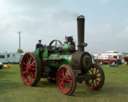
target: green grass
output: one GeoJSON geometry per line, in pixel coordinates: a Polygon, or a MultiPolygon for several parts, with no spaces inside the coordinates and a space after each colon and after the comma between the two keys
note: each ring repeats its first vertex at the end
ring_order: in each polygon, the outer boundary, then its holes
{"type": "Polygon", "coordinates": [[[119,66],[116,68],[114,66],[114,68],[107,66],[102,66],[104,67],[105,77],[105,83],[102,89],[102,90],[95,92],[88,90],[84,84],[78,84],[77,87],[76,91],[74,96],[67,96],[60,93],[57,89],[55,85],[49,84],[46,82],[40,82],[38,86],[39,87],[28,87],[24,86],[20,78],[20,74],[19,67],[18,65],[11,65],[13,66],[9,69],[4,69],[0,70],[0,102],[127,102],[128,100],[128,67],[127,65],[123,65],[119,66]]]}

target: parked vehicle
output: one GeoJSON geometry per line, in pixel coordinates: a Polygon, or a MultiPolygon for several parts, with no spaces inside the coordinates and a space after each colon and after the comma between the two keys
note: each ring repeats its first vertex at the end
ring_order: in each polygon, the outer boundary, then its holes
{"type": "Polygon", "coordinates": [[[103,53],[97,55],[96,60],[101,64],[121,64],[122,62],[122,60],[123,58],[121,53],[113,51],[107,51],[103,53]]]}
{"type": "Polygon", "coordinates": [[[2,61],[1,63],[0,61],[0,69],[2,69],[3,65],[2,61]]]}
{"type": "Polygon", "coordinates": [[[8,63],[19,63],[20,57],[23,55],[20,53],[12,53],[2,52],[4,53],[0,53],[0,62],[5,63],[5,64],[8,63]]]}
{"type": "Polygon", "coordinates": [[[128,55],[125,55],[124,58],[125,63],[128,64],[128,55]]]}

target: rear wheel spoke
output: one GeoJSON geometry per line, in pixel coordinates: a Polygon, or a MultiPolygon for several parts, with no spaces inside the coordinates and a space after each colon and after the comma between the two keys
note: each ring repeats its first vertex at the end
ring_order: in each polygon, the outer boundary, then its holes
{"type": "Polygon", "coordinates": [[[65,82],[70,83],[72,83],[72,78],[70,75],[66,76],[65,81],[65,82]]]}

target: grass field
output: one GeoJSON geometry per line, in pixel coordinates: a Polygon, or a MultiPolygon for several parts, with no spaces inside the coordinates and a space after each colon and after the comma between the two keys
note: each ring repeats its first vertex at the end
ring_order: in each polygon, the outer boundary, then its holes
{"type": "Polygon", "coordinates": [[[19,67],[18,65],[11,65],[13,66],[9,69],[4,69],[0,70],[0,102],[128,102],[128,67],[127,65],[123,65],[119,66],[116,68],[111,68],[108,66],[102,66],[104,67],[105,77],[106,78],[104,87],[100,91],[96,92],[91,92],[93,91],[88,90],[84,84],[78,84],[77,87],[76,91],[74,96],[67,96],[62,94],[57,90],[55,85],[49,84],[46,82],[40,82],[38,86],[39,87],[28,87],[24,86],[20,78],[19,67]]]}

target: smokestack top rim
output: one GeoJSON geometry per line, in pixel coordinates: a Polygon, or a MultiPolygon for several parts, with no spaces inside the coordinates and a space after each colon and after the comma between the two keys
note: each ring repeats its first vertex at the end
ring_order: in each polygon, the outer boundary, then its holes
{"type": "Polygon", "coordinates": [[[86,17],[83,15],[81,15],[76,18],[78,19],[84,19],[86,17]]]}

